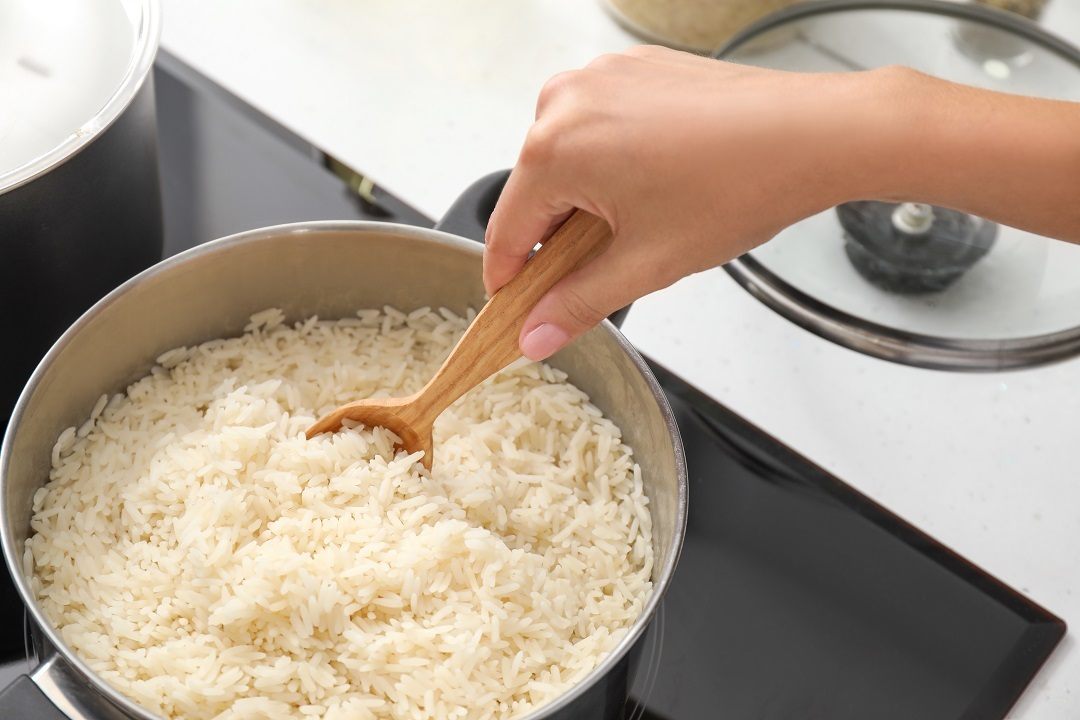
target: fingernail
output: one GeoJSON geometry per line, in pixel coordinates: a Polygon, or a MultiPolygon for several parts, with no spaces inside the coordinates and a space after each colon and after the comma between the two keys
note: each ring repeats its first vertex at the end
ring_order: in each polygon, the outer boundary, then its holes
{"type": "Polygon", "coordinates": [[[538,361],[545,359],[559,350],[570,340],[570,335],[563,329],[553,324],[547,323],[542,323],[526,334],[521,342],[521,349],[524,355],[531,360],[538,361]]]}

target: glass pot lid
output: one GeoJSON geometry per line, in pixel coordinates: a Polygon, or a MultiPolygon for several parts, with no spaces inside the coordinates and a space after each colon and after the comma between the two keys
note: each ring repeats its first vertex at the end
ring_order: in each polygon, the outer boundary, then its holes
{"type": "MultiPolygon", "coordinates": [[[[774,310],[819,335],[867,354],[913,365],[954,370],[991,370],[1032,365],[1080,353],[1080,246],[1049,239],[963,213],[916,203],[856,202],[831,209],[788,228],[771,241],[725,266],[734,278],[774,310]]],[[[798,5],[763,20],[730,41],[715,56],[744,64],[804,72],[850,71],[900,64],[955,82],[1024,95],[1080,101],[1080,51],[1018,16],[981,7],[929,0],[881,3],[829,0],[798,5]]]]}
{"type": "Polygon", "coordinates": [[[155,0],[0,0],[0,193],[18,187],[66,160],[109,126],[128,105],[149,71],[156,51],[159,31],[159,14],[155,0]]]}

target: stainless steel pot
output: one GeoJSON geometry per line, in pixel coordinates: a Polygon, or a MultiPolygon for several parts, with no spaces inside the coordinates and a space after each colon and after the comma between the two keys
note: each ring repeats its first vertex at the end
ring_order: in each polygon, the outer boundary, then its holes
{"type": "MultiPolygon", "coordinates": [[[[66,645],[33,596],[22,563],[34,492],[47,481],[52,446],[62,429],[82,422],[101,393],[120,391],[150,370],[155,357],[167,349],[240,333],[250,313],[272,306],[282,307],[291,319],[317,314],[325,319],[351,315],[356,308],[446,306],[458,312],[483,304],[480,244],[437,230],[368,222],[321,223],[280,226],[247,232],[203,245],[159,264],[121,286],[83,315],[47,353],[20,397],[0,451],[0,531],[5,558],[29,611],[33,632],[48,654],[34,672],[17,680],[0,698],[0,717],[49,717],[98,718],[102,717],[155,718],[108,686],[66,645]]],[[[653,514],[655,551],[654,590],[641,617],[618,646],[597,669],[563,695],[527,718],[621,718],[629,664],[674,571],[685,530],[687,479],[681,439],[666,398],[643,359],[611,323],[605,322],[552,359],[622,430],[642,468],[653,514]]]]}

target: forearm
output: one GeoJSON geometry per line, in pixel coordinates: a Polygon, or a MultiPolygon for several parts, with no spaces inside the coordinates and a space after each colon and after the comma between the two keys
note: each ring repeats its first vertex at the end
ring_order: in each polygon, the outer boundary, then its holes
{"type": "Polygon", "coordinates": [[[876,107],[883,136],[877,140],[885,150],[871,162],[875,167],[867,172],[869,192],[854,194],[901,201],[920,201],[965,211],[999,222],[1058,239],[1080,242],[1080,104],[1016,96],[953,84],[910,71],[885,70],[878,91],[890,96],[876,107]]]}

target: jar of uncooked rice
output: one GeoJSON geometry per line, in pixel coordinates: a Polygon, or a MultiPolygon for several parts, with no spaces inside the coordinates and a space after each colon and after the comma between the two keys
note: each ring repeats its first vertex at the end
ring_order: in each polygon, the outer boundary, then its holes
{"type": "Polygon", "coordinates": [[[979,4],[1017,14],[1032,20],[1038,20],[1047,4],[1048,0],[975,0],[979,4]]]}
{"type": "Polygon", "coordinates": [[[627,28],[651,41],[682,49],[712,52],[736,33],[762,17],[794,4],[800,0],[605,0],[615,17],[627,28]]]}

